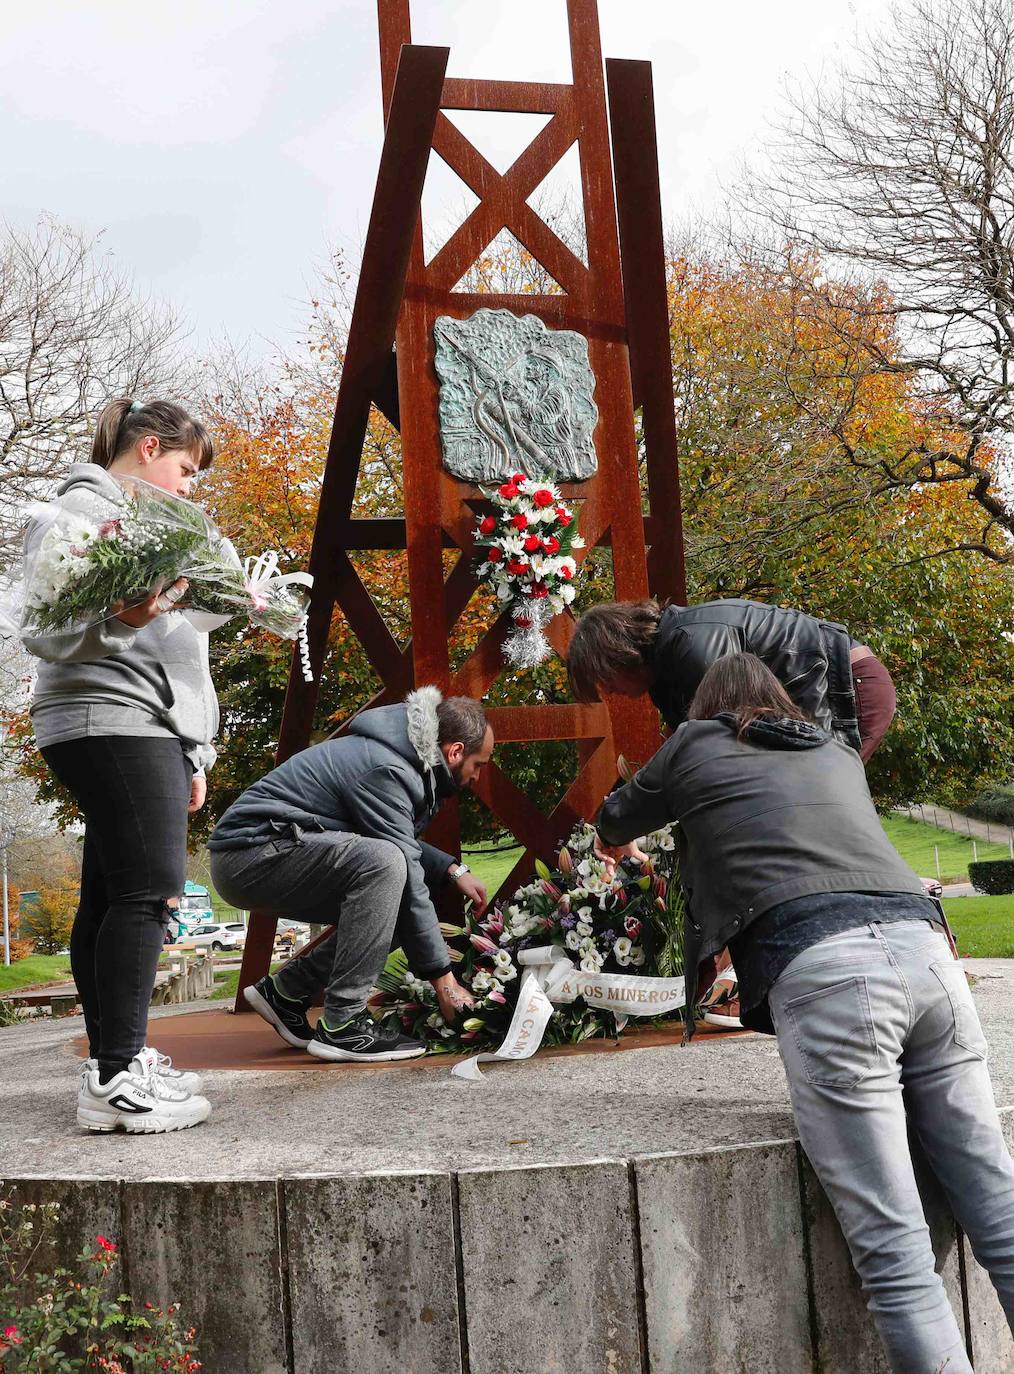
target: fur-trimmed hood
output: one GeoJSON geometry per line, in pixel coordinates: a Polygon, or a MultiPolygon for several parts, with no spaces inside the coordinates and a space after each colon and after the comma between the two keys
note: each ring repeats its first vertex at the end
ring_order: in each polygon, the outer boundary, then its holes
{"type": "Polygon", "coordinates": [[[434,771],[438,776],[448,771],[438,744],[438,722],[437,709],[443,699],[438,687],[427,685],[410,692],[403,703],[365,711],[350,723],[349,733],[375,740],[394,750],[421,771],[434,771]]]}

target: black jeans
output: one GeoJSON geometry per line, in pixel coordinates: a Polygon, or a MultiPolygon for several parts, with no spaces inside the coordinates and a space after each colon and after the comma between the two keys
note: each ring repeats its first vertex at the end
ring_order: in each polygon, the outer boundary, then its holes
{"type": "Polygon", "coordinates": [[[185,881],[188,808],[193,770],[178,739],[132,737],[88,736],[48,746],[41,751],[53,774],[71,791],[86,819],[80,899],[70,942],[71,966],[84,1014],[91,1056],[107,1063],[129,1061],[145,1043],[149,1003],[169,915],[166,899],[181,894],[185,881]]]}

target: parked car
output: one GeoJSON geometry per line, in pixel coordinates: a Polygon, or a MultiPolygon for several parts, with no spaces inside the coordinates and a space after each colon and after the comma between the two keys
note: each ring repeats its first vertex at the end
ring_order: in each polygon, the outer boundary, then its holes
{"type": "Polygon", "coordinates": [[[226,950],[243,950],[247,931],[241,923],[204,923],[190,929],[184,938],[186,942],[201,948],[209,948],[214,952],[226,950]]]}

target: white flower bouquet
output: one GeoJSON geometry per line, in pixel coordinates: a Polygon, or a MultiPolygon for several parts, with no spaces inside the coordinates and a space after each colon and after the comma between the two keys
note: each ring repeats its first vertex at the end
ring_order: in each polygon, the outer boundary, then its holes
{"type": "MultiPolygon", "coordinates": [[[[463,926],[442,925],[458,978],[474,994],[475,1006],[463,1010],[450,1027],[442,1020],[431,985],[413,976],[400,949],[390,956],[370,1005],[381,1018],[426,1042],[431,1052],[471,1053],[495,1047],[503,1040],[517,1003],[524,970],[519,958],[526,949],[553,945],[562,947],[580,972],[671,978],[682,975],[683,902],[673,827],[669,826],[638,841],[650,859],[644,866],[628,860],[612,871],[594,852],[595,828],[582,823],[573,830],[553,869],[538,861],[533,879],[478,918],[467,913],[463,926]]],[[[579,1000],[557,1008],[546,1030],[545,1044],[572,1043],[617,1032],[613,1014],[579,1000]]]]}
{"type": "Polygon", "coordinates": [[[72,632],[100,622],[124,607],[134,606],[184,576],[190,585],[178,608],[202,630],[212,630],[238,614],[278,637],[300,641],[305,676],[309,669],[304,627],[312,579],[305,572],[279,576],[277,554],[242,561],[231,543],[197,505],[139,479],[114,477],[120,494],[115,498],[93,490],[80,497],[72,510],[58,501],[33,505],[21,584],[6,601],[4,628],[25,638],[72,632]]]}

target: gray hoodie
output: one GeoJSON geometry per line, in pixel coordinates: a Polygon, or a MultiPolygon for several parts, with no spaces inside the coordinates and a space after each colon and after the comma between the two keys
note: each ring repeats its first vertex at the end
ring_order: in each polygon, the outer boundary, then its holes
{"type": "MultiPolygon", "coordinates": [[[[208,668],[208,635],[197,631],[181,613],[169,612],[137,631],[113,617],[83,630],[24,639],[26,648],[41,660],[31,710],[37,743],[41,747],[88,735],[176,736],[182,741],[185,753],[199,771],[211,767],[217,755],[212,743],[220,722],[218,704],[208,668]]],[[[97,463],[78,463],[55,493],[61,507],[91,517],[105,500],[117,504],[122,489],[97,463]]],[[[29,525],[25,546],[30,552],[41,527],[29,525]]]]}
{"type": "Polygon", "coordinates": [[[813,724],[797,721],[755,721],[740,740],[734,717],[724,713],[713,719],[684,722],[632,780],[606,797],[597,822],[598,833],[607,845],[620,845],[675,821],[679,823],[680,879],[686,899],[685,954],[688,1004],[694,1003],[699,962],[742,935],[753,922],[776,905],[802,897],[831,893],[907,893],[926,898],[921,879],[903,862],[885,835],[868,789],[864,767],[857,753],[813,724]]]}
{"type": "Polygon", "coordinates": [[[352,721],[345,736],[320,743],[291,757],[248,788],[222,816],[208,843],[212,852],[264,844],[285,834],[300,842],[303,832],[339,831],[388,840],[400,847],[407,861],[407,882],[397,932],[414,971],[423,977],[448,967],[447,949],[429,891],[444,881],[455,857],[419,840],[443,800],[457,790],[438,745],[437,707],[442,695],[431,685],[410,693],[405,703],[365,711],[352,721]]]}

